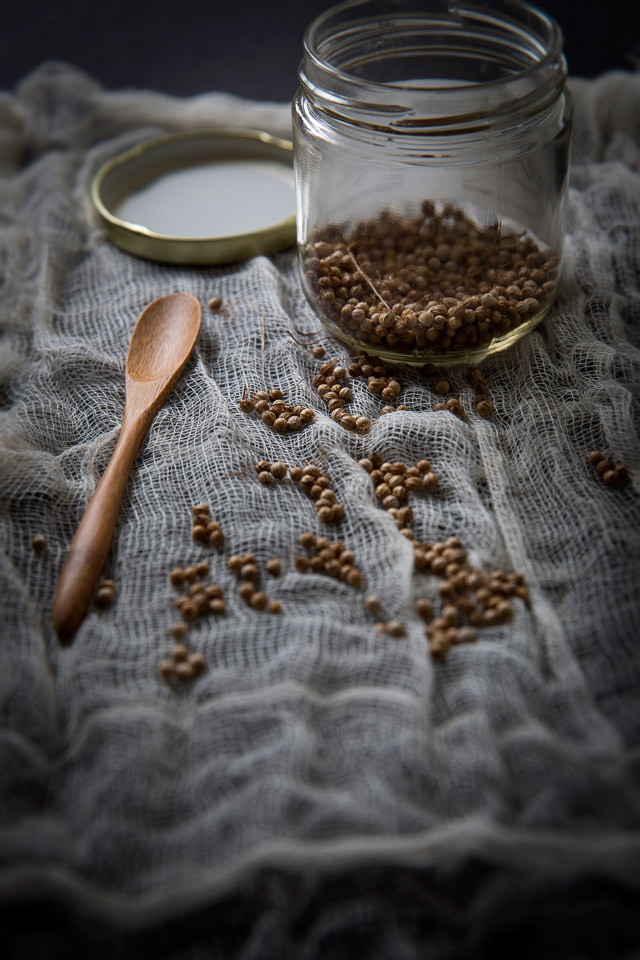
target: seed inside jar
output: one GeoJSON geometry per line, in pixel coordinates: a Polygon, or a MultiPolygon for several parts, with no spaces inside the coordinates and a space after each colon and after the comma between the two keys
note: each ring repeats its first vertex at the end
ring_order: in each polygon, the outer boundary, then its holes
{"type": "Polygon", "coordinates": [[[345,232],[334,223],[313,233],[304,247],[304,279],[314,301],[338,333],[376,348],[402,353],[455,351],[485,345],[529,320],[540,317],[554,292],[560,257],[551,249],[541,249],[531,237],[508,230],[498,223],[481,228],[461,209],[448,206],[438,212],[432,202],[424,201],[420,214],[410,219],[388,211],[345,232]]]}

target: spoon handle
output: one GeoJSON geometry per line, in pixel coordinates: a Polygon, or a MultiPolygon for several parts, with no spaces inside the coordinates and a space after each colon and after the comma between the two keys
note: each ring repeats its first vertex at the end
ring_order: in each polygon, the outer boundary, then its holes
{"type": "Polygon", "coordinates": [[[119,510],[128,478],[137,454],[153,418],[153,411],[147,410],[138,416],[128,417],[126,407],[120,434],[111,459],[85,511],[69,548],[58,583],[53,609],[53,624],[58,637],[63,641],[70,641],[83,619],[108,555],[119,510]]]}

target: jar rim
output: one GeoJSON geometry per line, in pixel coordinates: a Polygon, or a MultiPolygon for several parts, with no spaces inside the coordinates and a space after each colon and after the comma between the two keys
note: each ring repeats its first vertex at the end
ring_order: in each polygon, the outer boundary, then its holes
{"type": "MultiPolygon", "coordinates": [[[[433,122],[467,122],[472,116],[497,117],[526,109],[537,111],[556,98],[564,85],[567,70],[563,52],[563,36],[560,26],[552,16],[524,0],[438,0],[429,4],[423,0],[345,0],[325,11],[309,24],[304,34],[304,57],[300,67],[300,81],[304,92],[338,116],[357,122],[370,122],[374,114],[388,117],[391,126],[428,126],[433,122]],[[341,52],[338,47],[340,21],[352,53],[358,29],[371,32],[405,20],[415,26],[438,25],[460,32],[465,24],[484,24],[484,40],[498,37],[498,25],[506,38],[511,30],[514,36],[525,37],[530,41],[526,51],[529,59],[502,76],[474,81],[443,82],[434,78],[382,81],[359,75],[331,59],[341,52]],[[480,94],[484,100],[481,106],[471,103],[480,94]],[[375,14],[366,16],[372,8],[375,14]]],[[[373,52],[368,58],[371,63],[376,56],[373,52]]]]}

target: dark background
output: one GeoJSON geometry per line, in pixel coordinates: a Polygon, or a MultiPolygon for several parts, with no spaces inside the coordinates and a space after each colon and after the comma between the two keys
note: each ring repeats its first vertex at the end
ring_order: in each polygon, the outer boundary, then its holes
{"type": "MultiPolygon", "coordinates": [[[[331,0],[211,0],[108,0],[99,3],[86,0],[15,0],[10,13],[5,10],[0,35],[0,90],[12,90],[29,71],[45,60],[61,60],[83,69],[110,89],[141,88],[185,96],[221,89],[250,99],[289,101],[295,92],[304,28],[317,14],[332,5],[331,0]]],[[[637,70],[640,64],[640,0],[544,0],[540,5],[558,20],[563,30],[570,75],[592,77],[611,69],[637,70]]]]}

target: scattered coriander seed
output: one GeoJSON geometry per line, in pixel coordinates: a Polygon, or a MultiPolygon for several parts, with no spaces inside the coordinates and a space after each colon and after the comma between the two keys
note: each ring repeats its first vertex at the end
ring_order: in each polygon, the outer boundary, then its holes
{"type": "Polygon", "coordinates": [[[180,612],[184,620],[188,622],[192,622],[197,619],[198,613],[198,608],[195,602],[191,601],[187,601],[180,607],[180,612]]]}
{"type": "Polygon", "coordinates": [[[441,395],[444,395],[448,393],[450,389],[450,383],[444,379],[437,382],[435,386],[435,392],[441,395]]]}
{"type": "Polygon", "coordinates": [[[188,655],[188,648],[186,644],[182,643],[176,643],[172,649],[172,657],[175,663],[181,662],[186,660],[188,655]]]}
{"type": "Polygon", "coordinates": [[[206,660],[203,654],[198,652],[194,652],[189,655],[187,662],[191,667],[196,675],[202,673],[206,667],[206,660]]]}
{"type": "Polygon", "coordinates": [[[100,586],[96,592],[95,599],[96,606],[102,609],[105,609],[109,607],[114,603],[115,597],[115,593],[112,588],[108,587],[100,586]]]}
{"type": "Polygon", "coordinates": [[[271,464],[270,471],[273,477],[277,479],[283,479],[287,474],[288,469],[286,464],[281,461],[277,461],[271,464]]]}
{"type": "Polygon", "coordinates": [[[201,561],[196,564],[196,573],[198,577],[204,577],[208,576],[210,569],[208,561],[201,561]]]}
{"type": "Polygon", "coordinates": [[[492,415],[493,409],[491,403],[486,399],[481,399],[476,405],[476,410],[479,416],[486,418],[492,415]]]}
{"type": "Polygon", "coordinates": [[[326,352],[324,347],[320,345],[316,345],[311,347],[310,352],[314,358],[319,359],[323,358],[326,352]]]}
{"type": "Polygon", "coordinates": [[[269,601],[267,608],[268,612],[274,614],[280,614],[282,611],[282,606],[280,601],[276,599],[273,599],[269,601]]]}
{"type": "Polygon", "coordinates": [[[257,478],[260,483],[264,485],[267,485],[271,483],[273,479],[272,473],[266,470],[259,473],[257,478]]]}
{"type": "Polygon", "coordinates": [[[175,667],[173,661],[169,659],[164,659],[166,660],[162,660],[158,666],[158,671],[161,677],[168,679],[174,675],[175,667]]]}
{"type": "Polygon", "coordinates": [[[238,593],[240,597],[248,603],[253,595],[255,591],[255,587],[253,581],[245,581],[240,584],[238,589],[238,593]]]}
{"type": "Polygon", "coordinates": [[[220,296],[215,296],[209,300],[208,305],[209,309],[214,312],[219,311],[222,305],[222,300],[220,296]]]}
{"type": "Polygon", "coordinates": [[[201,514],[208,517],[210,514],[210,508],[206,503],[202,503],[196,505],[191,508],[191,511],[194,516],[195,517],[201,514]]]}
{"type": "Polygon", "coordinates": [[[433,616],[433,606],[430,600],[425,597],[418,597],[415,603],[416,610],[419,615],[425,622],[429,622],[433,616]]]}
{"type": "Polygon", "coordinates": [[[382,603],[379,596],[373,594],[363,597],[363,607],[369,612],[374,614],[379,612],[382,606],[382,603]]]}
{"type": "Polygon", "coordinates": [[[183,639],[186,635],[187,631],[187,625],[183,622],[179,621],[172,624],[170,628],[170,632],[172,636],[175,640],[179,640],[183,639]]]}
{"type": "Polygon", "coordinates": [[[279,558],[275,557],[268,560],[265,568],[267,573],[272,576],[276,577],[280,576],[282,568],[281,562],[279,558]]]}
{"type": "Polygon", "coordinates": [[[605,459],[603,453],[599,451],[593,451],[589,453],[588,458],[591,464],[596,467],[601,461],[605,459]]]}
{"type": "Polygon", "coordinates": [[[208,599],[217,599],[222,598],[222,592],[221,587],[217,584],[210,584],[205,587],[204,591],[208,599]]]}
{"type": "Polygon", "coordinates": [[[422,481],[424,489],[431,492],[438,488],[439,484],[437,476],[432,472],[427,472],[423,477],[422,481]]]}
{"type": "Polygon", "coordinates": [[[253,592],[250,598],[250,604],[254,609],[258,609],[260,610],[264,609],[268,602],[267,594],[261,591],[253,592]]]}
{"type": "Polygon", "coordinates": [[[213,529],[209,534],[208,539],[211,545],[217,548],[224,547],[225,539],[224,535],[220,529],[213,529]]]}
{"type": "Polygon", "coordinates": [[[46,548],[47,544],[46,538],[43,535],[39,534],[32,537],[31,542],[31,547],[35,553],[40,553],[46,548]]]}
{"type": "Polygon", "coordinates": [[[184,580],[188,582],[192,582],[196,579],[197,575],[197,570],[195,566],[189,566],[183,570],[183,574],[184,580]]]}
{"type": "Polygon", "coordinates": [[[259,576],[258,566],[253,562],[243,563],[240,569],[240,573],[243,580],[257,580],[259,576]]]}
{"type": "Polygon", "coordinates": [[[221,615],[225,613],[226,609],[225,601],[221,597],[210,598],[212,599],[207,598],[207,607],[209,611],[214,615],[221,615]]]}
{"type": "Polygon", "coordinates": [[[202,542],[207,540],[208,538],[206,526],[197,524],[192,527],[192,538],[196,541],[202,542]]]}
{"type": "Polygon", "coordinates": [[[306,556],[302,555],[296,555],[294,559],[294,566],[298,572],[306,572],[309,567],[309,560],[306,556]]]}
{"type": "Polygon", "coordinates": [[[243,558],[238,555],[233,555],[228,558],[227,563],[228,568],[234,572],[239,572],[243,564],[243,558]]]}
{"type": "Polygon", "coordinates": [[[195,675],[195,670],[193,665],[187,661],[176,664],[175,668],[175,675],[181,680],[186,682],[187,681],[192,680],[195,675]]]}

